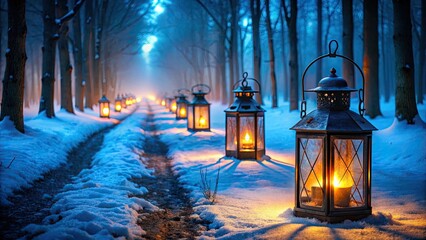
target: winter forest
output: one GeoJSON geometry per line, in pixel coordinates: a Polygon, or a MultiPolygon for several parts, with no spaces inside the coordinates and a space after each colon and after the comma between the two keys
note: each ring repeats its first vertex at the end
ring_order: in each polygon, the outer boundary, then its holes
{"type": "Polygon", "coordinates": [[[426,232],[426,0],[21,0],[0,0],[0,112],[0,239],[299,239],[425,239],[426,232]]]}

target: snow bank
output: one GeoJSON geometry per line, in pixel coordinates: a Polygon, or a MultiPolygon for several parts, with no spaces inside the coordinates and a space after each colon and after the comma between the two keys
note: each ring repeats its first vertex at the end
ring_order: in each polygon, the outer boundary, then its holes
{"type": "Polygon", "coordinates": [[[141,122],[146,114],[146,110],[139,110],[107,134],[106,135],[101,150],[95,155],[90,169],[85,169],[74,179],[73,183],[66,185],[61,193],[54,196],[55,204],[50,208],[51,215],[45,218],[42,225],[31,224],[23,229],[39,239],[112,239],[116,238],[139,239],[144,232],[137,224],[138,210],[145,209],[153,210],[158,208],[139,197],[148,191],[147,189],[132,182],[132,178],[138,178],[152,174],[150,170],[146,169],[139,159],[144,138],[141,122]]]}

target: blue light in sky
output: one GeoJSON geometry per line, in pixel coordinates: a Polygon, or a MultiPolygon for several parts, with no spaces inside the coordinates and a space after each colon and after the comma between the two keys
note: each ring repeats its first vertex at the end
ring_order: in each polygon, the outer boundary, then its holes
{"type": "Polygon", "coordinates": [[[153,44],[149,43],[145,43],[142,47],[142,51],[145,53],[149,53],[152,49],[153,48],[153,44]]]}
{"type": "Polygon", "coordinates": [[[158,15],[164,12],[164,8],[159,4],[157,4],[154,9],[154,10],[157,14],[158,15]]]}

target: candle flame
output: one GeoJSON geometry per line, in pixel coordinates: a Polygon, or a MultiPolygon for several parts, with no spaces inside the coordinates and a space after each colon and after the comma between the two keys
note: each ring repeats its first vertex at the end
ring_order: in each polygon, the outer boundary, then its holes
{"type": "Polygon", "coordinates": [[[335,171],[334,175],[333,184],[334,187],[344,188],[353,186],[353,185],[352,181],[348,181],[347,178],[343,178],[338,176],[338,173],[337,175],[335,171]]]}
{"type": "Polygon", "coordinates": [[[162,106],[165,106],[165,100],[162,100],[161,103],[162,106]]]}
{"type": "Polygon", "coordinates": [[[204,127],[206,124],[206,119],[202,116],[200,116],[199,121],[199,125],[200,127],[204,127]]]}
{"type": "Polygon", "coordinates": [[[247,143],[252,142],[251,139],[250,135],[247,133],[245,135],[245,139],[244,137],[245,142],[249,142],[247,143]]]}
{"type": "Polygon", "coordinates": [[[121,108],[121,104],[116,104],[115,107],[116,111],[120,111],[122,107],[121,108]]]}
{"type": "Polygon", "coordinates": [[[108,116],[109,114],[109,108],[108,107],[104,107],[102,110],[103,116],[108,116]]]}
{"type": "Polygon", "coordinates": [[[180,111],[180,116],[185,116],[186,114],[186,110],[183,108],[181,108],[180,111]]]}
{"type": "Polygon", "coordinates": [[[172,111],[176,111],[177,108],[176,103],[173,103],[171,109],[172,107],[172,111]]]}

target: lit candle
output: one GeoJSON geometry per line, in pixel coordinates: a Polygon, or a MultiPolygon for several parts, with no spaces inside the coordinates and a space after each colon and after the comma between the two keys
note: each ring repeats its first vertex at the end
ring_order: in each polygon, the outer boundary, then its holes
{"type": "Polygon", "coordinates": [[[186,115],[186,109],[185,108],[181,108],[180,111],[180,117],[185,117],[186,115]]]}
{"type": "Polygon", "coordinates": [[[336,206],[343,207],[348,207],[350,202],[350,193],[351,195],[352,184],[347,182],[342,179],[339,180],[339,178],[335,172],[333,181],[334,189],[334,203],[336,206]]]}
{"type": "Polygon", "coordinates": [[[165,106],[166,102],[165,104],[165,100],[162,100],[161,103],[162,106],[165,106]]]}
{"type": "Polygon", "coordinates": [[[199,123],[199,127],[205,127],[206,125],[206,119],[202,116],[200,116],[198,123],[199,123]]]}
{"type": "Polygon", "coordinates": [[[252,139],[248,133],[246,133],[242,142],[242,148],[245,149],[250,149],[254,148],[253,140],[252,139]]]}
{"type": "Polygon", "coordinates": [[[115,107],[116,112],[117,111],[121,111],[121,104],[116,104],[115,107]]]}
{"type": "Polygon", "coordinates": [[[108,116],[109,114],[109,108],[108,107],[104,107],[102,110],[103,116],[108,116]]]}
{"type": "Polygon", "coordinates": [[[171,109],[172,107],[172,111],[175,112],[176,112],[177,107],[176,103],[173,103],[171,109]]]}

